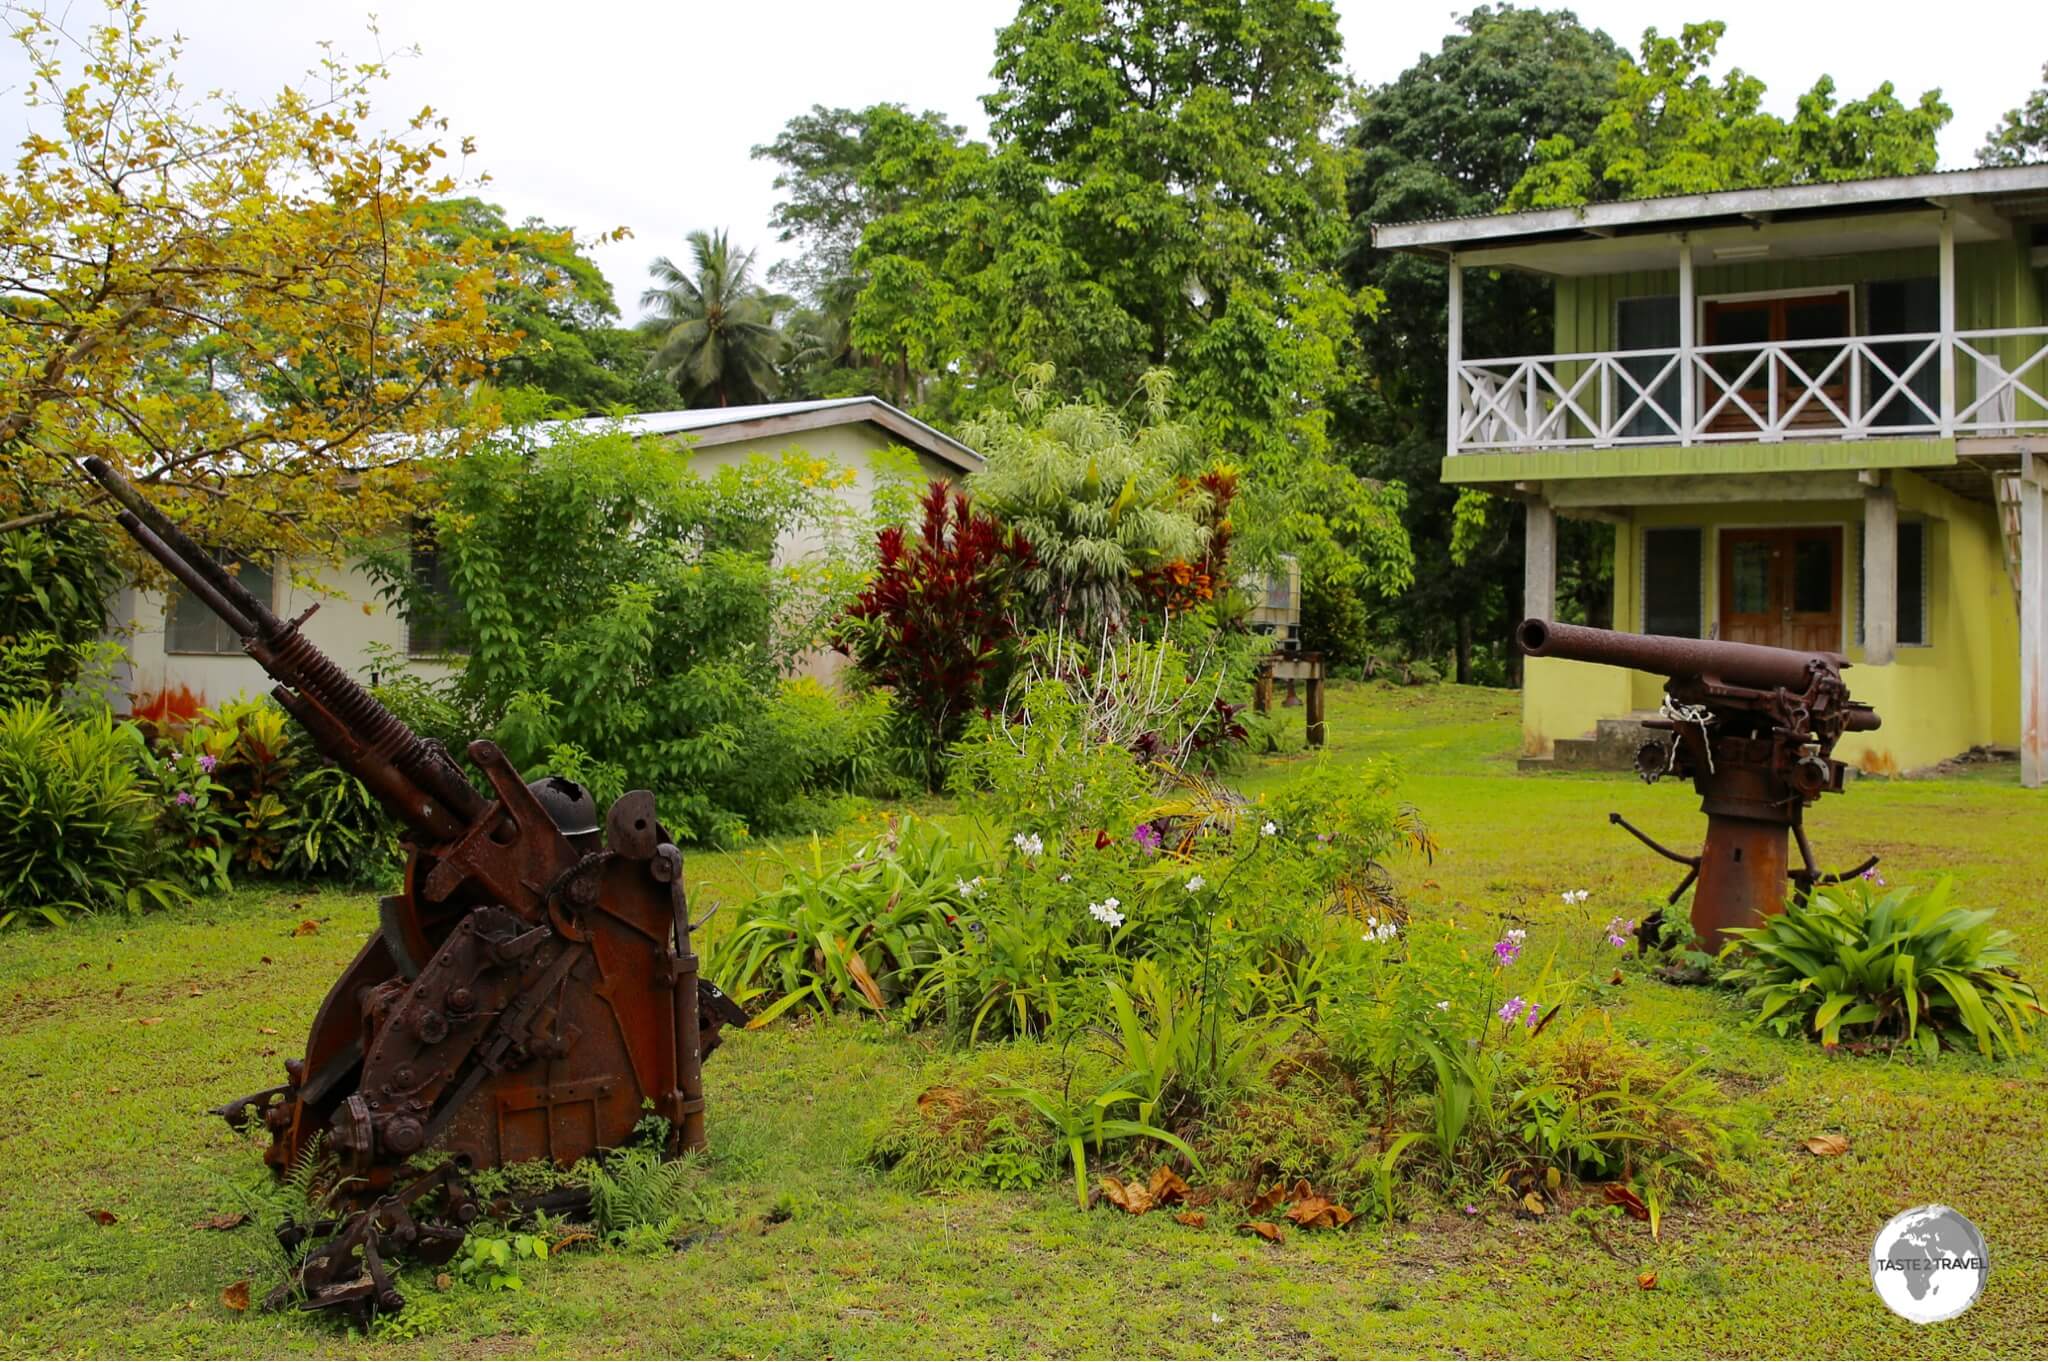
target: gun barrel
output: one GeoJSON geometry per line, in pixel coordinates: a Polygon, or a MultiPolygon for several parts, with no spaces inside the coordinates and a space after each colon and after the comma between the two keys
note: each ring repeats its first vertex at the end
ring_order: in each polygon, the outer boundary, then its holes
{"type": "Polygon", "coordinates": [[[357,775],[398,818],[437,842],[454,838],[485,808],[485,801],[442,754],[423,740],[321,651],[295,625],[282,622],[214,559],[136,492],[112,467],[96,457],[84,460],[88,472],[124,510],[117,518],[124,529],[186,588],[237,631],[245,651],[282,685],[272,693],[302,723],[325,754],[357,775]]]}
{"type": "Polygon", "coordinates": [[[1644,635],[1530,619],[1517,626],[1516,637],[1523,654],[1534,657],[1557,657],[1658,673],[1668,676],[1706,676],[1727,684],[1763,689],[1805,690],[1815,664],[1840,672],[1848,664],[1840,655],[1719,641],[1644,635]]]}

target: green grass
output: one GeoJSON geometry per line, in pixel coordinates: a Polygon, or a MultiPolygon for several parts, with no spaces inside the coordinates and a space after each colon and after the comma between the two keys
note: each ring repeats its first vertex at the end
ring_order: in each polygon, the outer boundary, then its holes
{"type": "MultiPolygon", "coordinates": [[[[576,1255],[527,1271],[521,1293],[437,1292],[409,1277],[408,1337],[352,1338],[327,1321],[224,1309],[218,1293],[265,1262],[251,1233],[194,1229],[255,1174],[256,1146],[203,1112],[212,1103],[274,1083],[320,997],[374,924],[369,895],[242,893],[197,912],[0,936],[0,1353],[82,1355],[1273,1355],[2022,1355],[2040,1352],[2048,1287],[2048,1069],[2038,1057],[2003,1067],[1953,1054],[1934,1064],[1838,1056],[1749,1031],[1728,995],[1660,986],[1637,971],[1600,995],[1619,1034],[1706,1067],[1759,1129],[1758,1145],[1717,1202],[1679,1208],[1656,1243],[1641,1226],[1521,1220],[1491,1202],[1474,1218],[1451,1206],[1394,1227],[1292,1235],[1279,1247],[1166,1219],[1076,1210],[1062,1178],[1030,1193],[913,1196],[861,1165],[876,1123],[948,1067],[929,1040],[846,1019],[736,1036],[710,1063],[711,1191],[732,1211],[725,1235],[670,1256],[576,1255]],[[1994,1265],[1985,1298],[1958,1321],[1917,1328],[1887,1314],[1868,1285],[1870,1237],[1899,1208],[1938,1199],[1964,1210],[1986,1234],[1994,1265]],[[1817,1160],[1798,1142],[1824,1130],[1849,1136],[1847,1156],[1817,1160]]],[[[1595,926],[1670,887],[1672,870],[1605,822],[1611,808],[1675,844],[1698,836],[1691,791],[1622,777],[1516,775],[1514,695],[1473,689],[1332,687],[1330,762],[1392,756],[1443,848],[1436,864],[1400,867],[1416,912],[1469,923],[1477,944],[1506,913],[1593,962],[1595,926]],[[1583,908],[1559,901],[1569,887],[1594,891],[1583,908]]],[[[2002,769],[1953,781],[1861,782],[1812,817],[1820,853],[1844,865],[1878,850],[1893,881],[1953,872],[1961,900],[1999,906],[2038,979],[2048,958],[2048,799],[2002,769]]],[[[698,911],[776,873],[773,848],[689,860],[698,911]]],[[[1256,794],[1309,756],[1262,764],[1240,783],[1256,794]]]]}

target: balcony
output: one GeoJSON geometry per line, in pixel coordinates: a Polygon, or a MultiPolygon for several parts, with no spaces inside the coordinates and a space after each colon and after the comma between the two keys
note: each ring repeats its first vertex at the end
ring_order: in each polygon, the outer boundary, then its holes
{"type": "Polygon", "coordinates": [[[2048,326],[1690,346],[1455,361],[1448,454],[1468,453],[1904,437],[2008,437],[2048,430],[2048,326]]]}

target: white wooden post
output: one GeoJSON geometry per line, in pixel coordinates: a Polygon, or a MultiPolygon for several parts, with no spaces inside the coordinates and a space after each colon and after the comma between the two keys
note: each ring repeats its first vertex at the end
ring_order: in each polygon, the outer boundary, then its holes
{"type": "Polygon", "coordinates": [[[2019,575],[2021,731],[2021,784],[2030,789],[2048,785],[2048,459],[2036,454],[2023,454],[2019,483],[2021,532],[2019,575]]]}
{"type": "Polygon", "coordinates": [[[1896,490],[1889,484],[1865,487],[1862,562],[1864,613],[1864,660],[1867,665],[1880,666],[1894,662],[1897,639],[1898,601],[1898,572],[1897,557],[1898,515],[1896,490]]]}
{"type": "Polygon", "coordinates": [[[1541,495],[1532,493],[1525,505],[1525,572],[1524,617],[1549,621],[1554,619],[1555,609],[1556,545],[1556,517],[1554,509],[1541,495]]]}
{"type": "Polygon", "coordinates": [[[1460,452],[1460,433],[1462,425],[1462,384],[1460,374],[1462,342],[1462,267],[1453,252],[1447,259],[1448,292],[1447,309],[1447,363],[1446,454],[1453,456],[1460,452]]]}
{"type": "Polygon", "coordinates": [[[1954,437],[1957,405],[1955,351],[1955,300],[1956,284],[1954,250],[1954,224],[1952,214],[1944,210],[1939,223],[1939,292],[1940,434],[1945,438],[1954,437]]]}
{"type": "Polygon", "coordinates": [[[1679,370],[1680,384],[1679,409],[1680,443],[1686,446],[1693,444],[1696,380],[1693,351],[1695,343],[1695,295],[1694,264],[1689,240],[1681,235],[1679,261],[1679,370]]]}

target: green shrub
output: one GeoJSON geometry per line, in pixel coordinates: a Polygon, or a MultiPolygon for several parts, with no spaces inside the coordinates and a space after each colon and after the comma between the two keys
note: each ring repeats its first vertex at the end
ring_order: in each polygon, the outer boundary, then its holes
{"type": "MultiPolygon", "coordinates": [[[[0,533],[0,704],[53,697],[76,679],[93,646],[107,625],[107,603],[120,581],[108,529],[99,519],[69,515],[34,527],[0,533]]],[[[11,504],[33,512],[40,499],[30,494],[11,504]]]]}
{"type": "Polygon", "coordinates": [[[44,702],[14,704],[0,711],[0,877],[0,928],[26,916],[58,924],[72,913],[170,906],[183,900],[182,890],[150,874],[153,801],[138,772],[144,755],[139,731],[102,711],[73,717],[44,702]]]}
{"type": "MultiPolygon", "coordinates": [[[[395,712],[422,719],[423,735],[496,739],[517,768],[537,772],[555,750],[571,747],[619,770],[621,784],[657,791],[664,823],[685,839],[726,843],[775,826],[818,770],[800,720],[779,698],[783,673],[819,643],[817,626],[841,577],[826,564],[775,564],[775,544],[788,533],[825,524],[840,514],[834,494],[846,481],[842,469],[800,456],[755,460],[704,477],[691,470],[687,450],[621,432],[563,432],[544,442],[522,432],[437,469],[439,510],[427,531],[459,609],[446,621],[465,663],[445,684],[386,681],[404,693],[395,712]]],[[[398,542],[369,556],[370,568],[410,615],[425,619],[442,608],[438,596],[414,574],[413,542],[398,542]]]]}
{"type": "Polygon", "coordinates": [[[737,1002],[763,1001],[755,1021],[758,1025],[800,1004],[826,1012],[843,1003],[885,1013],[910,995],[956,934],[953,925],[987,865],[975,852],[955,844],[943,828],[907,817],[844,862],[828,866],[818,839],[812,839],[808,864],[785,862],[782,886],[751,901],[732,930],[715,940],[706,956],[705,973],[737,1002]]]}
{"type": "Polygon", "coordinates": [[[1053,1172],[1039,1116],[1018,1099],[1000,1100],[975,1085],[937,1084],[921,1092],[915,1101],[890,1116],[869,1143],[867,1162],[917,1191],[970,1188],[1021,1190],[1042,1184],[1053,1172]]]}
{"type": "Polygon", "coordinates": [[[1951,881],[1945,876],[1928,891],[1903,886],[1883,893],[1866,880],[1818,888],[1805,903],[1795,901],[1754,928],[1733,930],[1726,981],[1746,987],[1746,997],[1760,1010],[1755,1022],[1787,1035],[1793,1030],[1817,1035],[1825,1046],[1861,1039],[1912,1044],[1929,1057],[1966,1040],[1985,1056],[2023,1051],[2042,1008],[2035,989],[2019,978],[2010,932],[1991,928],[1992,911],[1951,907],[1951,881]]]}

